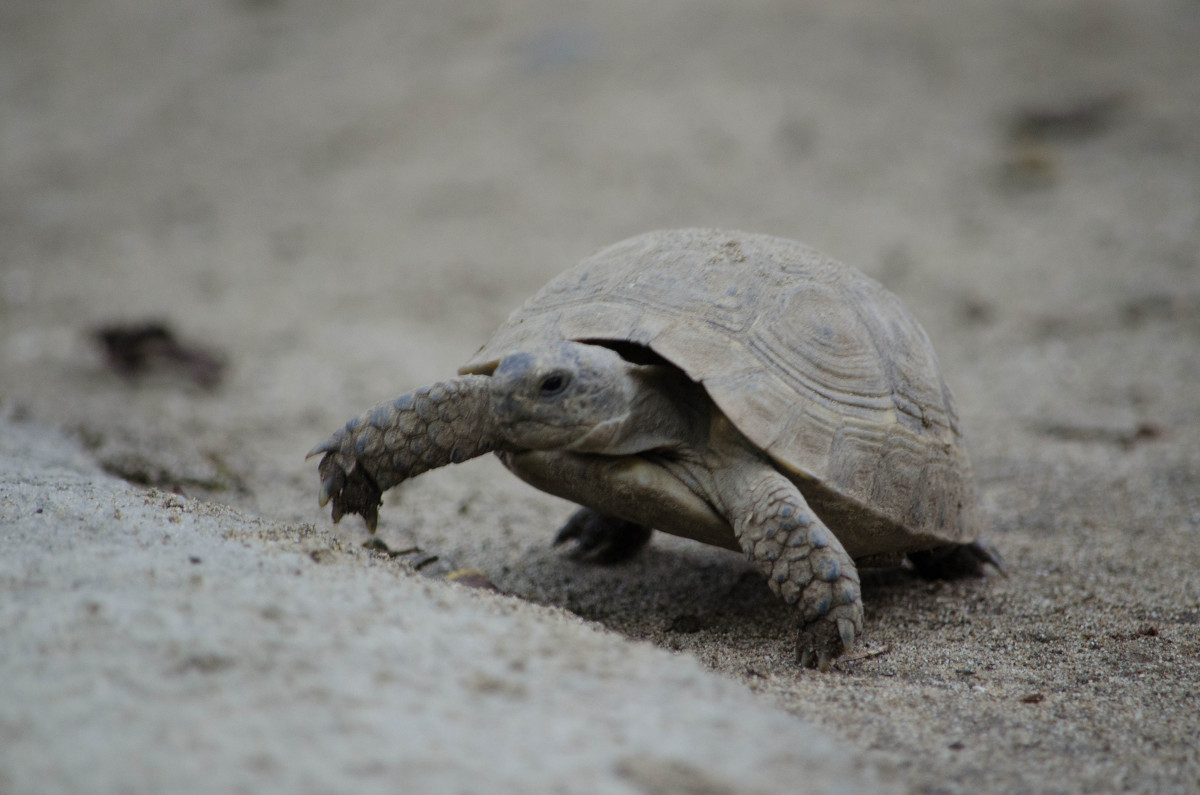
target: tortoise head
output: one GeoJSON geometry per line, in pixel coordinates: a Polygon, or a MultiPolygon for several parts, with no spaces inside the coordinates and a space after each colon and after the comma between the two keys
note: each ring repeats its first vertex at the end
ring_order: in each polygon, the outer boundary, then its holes
{"type": "Polygon", "coordinates": [[[513,353],[501,359],[492,374],[490,388],[492,409],[503,434],[510,443],[520,448],[541,450],[562,449],[590,452],[611,452],[611,442],[628,419],[638,385],[634,372],[638,366],[630,364],[613,351],[600,346],[574,342],[562,342],[529,351],[513,353]]]}

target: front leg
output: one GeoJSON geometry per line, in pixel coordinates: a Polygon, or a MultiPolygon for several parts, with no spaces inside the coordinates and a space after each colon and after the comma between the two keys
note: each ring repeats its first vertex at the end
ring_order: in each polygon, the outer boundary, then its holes
{"type": "Polygon", "coordinates": [[[308,457],[324,454],[319,466],[320,487],[319,502],[323,506],[332,501],[332,518],[336,523],[346,512],[362,514],[370,533],[375,531],[382,492],[427,470],[469,459],[504,446],[489,406],[488,377],[470,375],[435,383],[380,404],[353,419],[308,453],[308,457]]]}
{"type": "Polygon", "coordinates": [[[837,538],[812,511],[796,486],[772,469],[749,482],[725,490],[725,499],[734,530],[745,554],[767,578],[772,591],[800,610],[800,623],[797,654],[801,665],[828,670],[831,660],[849,649],[862,630],[863,616],[858,572],[853,561],[837,538]]]}

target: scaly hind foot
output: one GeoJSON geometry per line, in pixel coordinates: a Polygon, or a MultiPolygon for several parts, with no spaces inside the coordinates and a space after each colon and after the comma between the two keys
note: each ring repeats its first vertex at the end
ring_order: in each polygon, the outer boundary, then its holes
{"type": "Polygon", "coordinates": [[[641,525],[586,508],[581,508],[573,514],[557,533],[553,541],[555,547],[570,541],[575,541],[570,557],[577,560],[606,565],[616,564],[632,558],[649,542],[652,530],[641,525]]]}
{"type": "Polygon", "coordinates": [[[927,580],[952,579],[983,576],[985,566],[990,565],[1003,575],[1007,577],[999,553],[993,545],[981,539],[968,544],[954,544],[919,552],[914,552],[907,555],[918,575],[927,580]]]}

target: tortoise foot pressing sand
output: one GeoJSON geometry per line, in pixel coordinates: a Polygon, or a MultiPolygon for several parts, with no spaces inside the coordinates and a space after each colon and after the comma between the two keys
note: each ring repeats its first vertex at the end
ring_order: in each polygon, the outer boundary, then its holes
{"type": "Polygon", "coordinates": [[[456,377],[419,389],[366,411],[309,453],[320,454],[320,504],[331,502],[333,519],[359,512],[373,533],[382,491],[429,469],[494,452],[520,479],[583,506],[560,531],[554,543],[574,542],[578,555],[601,563],[624,559],[645,545],[652,528],[745,553],[774,592],[799,611],[798,660],[824,669],[862,633],[863,615],[856,559],[868,562],[910,560],[923,575],[978,573],[983,563],[998,563],[995,553],[978,539],[973,485],[952,399],[925,333],[895,296],[859,272],[787,239],[713,230],[673,230],[645,234],[604,249],[549,283],[511,316],[456,377]]]}

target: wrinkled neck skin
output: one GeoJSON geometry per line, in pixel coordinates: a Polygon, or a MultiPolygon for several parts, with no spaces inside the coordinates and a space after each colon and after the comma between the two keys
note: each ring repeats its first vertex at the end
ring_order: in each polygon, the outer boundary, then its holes
{"type": "Polygon", "coordinates": [[[694,448],[701,444],[705,429],[707,397],[699,386],[689,381],[673,368],[656,365],[629,365],[622,377],[627,380],[631,395],[620,413],[597,424],[576,441],[565,446],[565,450],[612,455],[630,455],[661,449],[694,448]]]}

